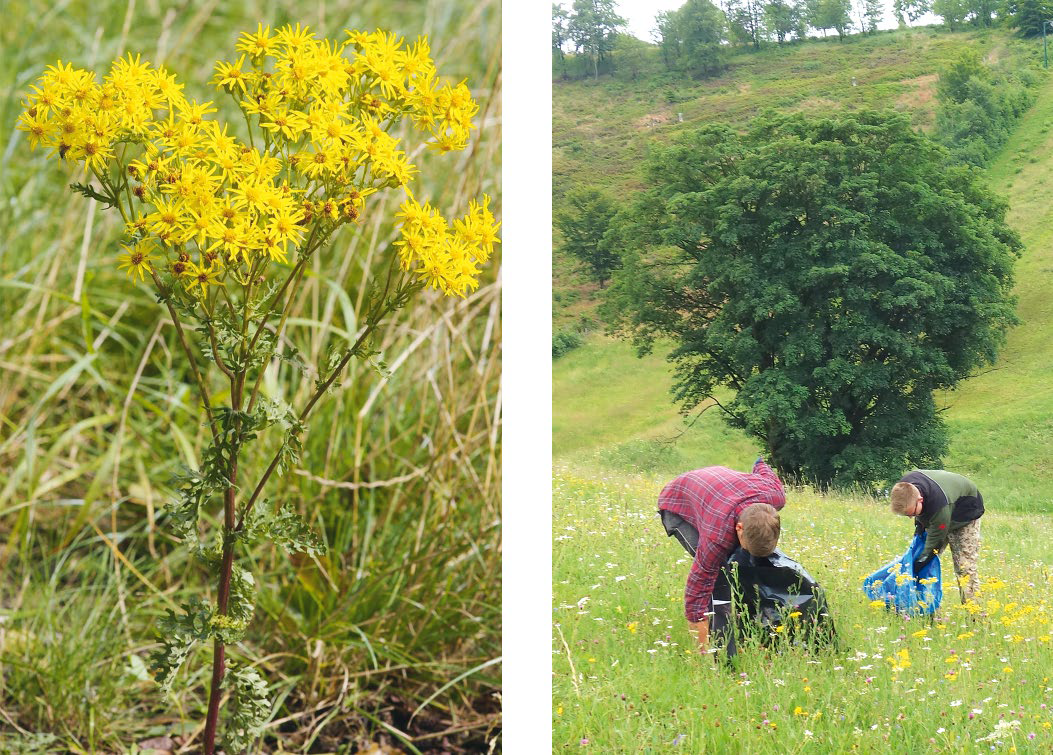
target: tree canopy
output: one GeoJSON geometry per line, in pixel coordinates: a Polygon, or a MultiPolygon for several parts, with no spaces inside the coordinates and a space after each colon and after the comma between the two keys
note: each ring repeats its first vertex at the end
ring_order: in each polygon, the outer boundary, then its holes
{"type": "Polygon", "coordinates": [[[825,33],[830,29],[834,29],[840,38],[844,38],[852,26],[851,13],[851,0],[805,0],[806,16],[810,26],[825,33]]]}
{"type": "Polygon", "coordinates": [[[667,67],[686,71],[699,76],[708,76],[718,72],[724,68],[725,53],[723,43],[727,28],[727,20],[724,12],[709,0],[688,0],[677,11],[659,13],[656,17],[656,32],[667,67]]]}
{"type": "Polygon", "coordinates": [[[560,4],[553,4],[553,44],[559,28],[577,52],[591,62],[594,76],[598,78],[600,64],[610,56],[620,29],[625,27],[626,21],[616,14],[614,0],[573,0],[572,6],[569,12],[564,10],[560,4]]]}
{"type": "MultiPolygon", "coordinates": [[[[1008,23],[1019,31],[1022,36],[1041,36],[1043,32],[1043,27],[1048,21],[1053,20],[1053,2],[1049,0],[1007,0],[1006,6],[1012,13],[1008,23]]],[[[1053,33],[1053,28],[1046,27],[1046,35],[1053,33]]]]}
{"type": "Polygon", "coordinates": [[[948,165],[946,150],[912,128],[904,114],[867,111],[823,119],[769,114],[754,120],[744,136],[720,126],[707,127],[654,154],[649,164],[650,188],[628,214],[634,245],[623,250],[623,268],[614,275],[604,314],[645,353],[660,339],[672,339],[676,399],[687,413],[732,391],[717,403],[729,422],[761,440],[781,474],[823,485],[871,484],[896,477],[907,467],[937,465],[947,439],[932,392],[952,387],[978,368],[993,361],[1013,320],[1012,269],[1021,244],[1004,220],[1006,206],[985,188],[970,167],[948,165]]]}

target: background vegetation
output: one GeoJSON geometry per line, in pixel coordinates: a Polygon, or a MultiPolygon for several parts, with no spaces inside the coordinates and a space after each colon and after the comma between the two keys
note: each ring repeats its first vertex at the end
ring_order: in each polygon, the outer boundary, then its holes
{"type": "MultiPolygon", "coordinates": [[[[681,133],[707,123],[723,123],[741,131],[749,119],[772,104],[782,111],[811,113],[891,107],[908,115],[916,127],[933,134],[940,103],[940,76],[973,50],[995,76],[1037,76],[1036,85],[1025,89],[1035,103],[1015,124],[981,178],[1009,202],[1008,222],[1020,235],[1026,250],[1016,266],[1017,315],[1022,322],[1010,331],[1007,343],[994,367],[964,382],[956,391],[937,393],[937,403],[949,430],[950,450],[942,460],[945,466],[970,474],[1008,506],[1028,511],[1053,509],[1053,479],[1044,460],[1048,388],[1043,377],[1053,359],[1048,332],[1051,322],[1044,292],[1051,283],[1048,182],[1044,150],[1049,149],[1053,112],[1049,81],[1043,77],[1041,44],[997,29],[951,33],[934,27],[850,37],[844,42],[820,40],[733,54],[730,67],[716,79],[696,80],[666,73],[652,47],[651,67],[636,81],[622,72],[595,80],[553,82],[554,215],[568,211],[567,193],[596,187],[624,207],[645,185],[640,167],[652,144],[665,146],[681,133]],[[677,91],[676,102],[658,102],[653,92],[677,91]]],[[[713,409],[688,429],[672,407],[666,345],[654,356],[637,362],[628,347],[608,340],[596,308],[601,288],[563,249],[563,238],[554,234],[553,330],[582,335],[584,346],[554,362],[554,453],[560,453],[559,431],[565,413],[582,423],[590,405],[601,404],[638,418],[645,426],[646,438],[618,430],[617,445],[676,438],[675,444],[660,444],[673,472],[703,464],[716,452],[709,435],[742,437],[723,428],[713,409]]],[[[598,438],[570,451],[575,459],[592,458],[585,445],[605,446],[598,438]]]]}
{"type": "MultiPolygon", "coordinates": [[[[658,49],[647,45],[636,75],[621,68],[604,77],[553,81],[553,217],[570,211],[573,192],[596,188],[622,204],[646,185],[641,167],[651,145],[669,145],[677,135],[713,122],[740,129],[762,110],[824,114],[836,109],[894,108],[909,115],[914,126],[932,134],[936,128],[939,77],[970,51],[975,53],[997,77],[1041,70],[1042,46],[1002,30],[948,32],[935,26],[848,37],[844,42],[812,38],[794,45],[762,47],[759,51],[737,48],[730,51],[728,67],[718,76],[700,79],[664,69],[658,49]]],[[[595,288],[572,257],[563,253],[564,238],[554,235],[553,297],[554,325],[574,323],[582,313],[592,315],[587,305],[595,288]]]]}
{"type": "MultiPolygon", "coordinates": [[[[156,525],[173,490],[168,481],[185,465],[197,467],[200,421],[164,310],[115,268],[119,222],[65,189],[71,179],[65,166],[32,153],[14,128],[23,89],[57,58],[96,68],[131,50],[177,74],[194,97],[223,99],[208,87],[214,59],[233,49],[239,31],[302,22],[326,37],[339,38],[345,28],[387,28],[412,38],[426,32],[442,75],[467,80],[481,107],[474,147],[447,163],[415,154],[435,204],[446,212],[487,191],[500,209],[500,10],[497,2],[396,5],[369,0],[312,6],[308,12],[286,3],[189,3],[175,9],[155,3],[9,2],[0,36],[0,117],[7,134],[0,163],[0,501],[0,752],[133,751],[136,747],[193,751],[196,732],[181,722],[200,719],[208,683],[202,672],[176,688],[190,691],[166,703],[144,671],[157,617],[181,601],[185,583],[201,584],[194,566],[169,557],[170,544],[156,525]]],[[[394,742],[408,751],[487,751],[500,732],[500,299],[496,264],[476,294],[454,305],[432,298],[402,315],[387,332],[382,348],[389,376],[358,364],[325,406],[304,443],[303,467],[278,481],[273,492],[309,517],[330,548],[324,558],[291,560],[262,546],[255,555],[261,599],[244,649],[277,685],[277,704],[261,751],[351,752],[372,742],[394,742]]],[[[384,261],[396,205],[369,206],[360,227],[336,240],[331,258],[316,262],[302,309],[292,313],[290,336],[302,352],[316,358],[328,332],[353,329],[361,303],[360,279],[384,261]]],[[[273,391],[292,376],[278,369],[266,377],[273,391]]]]}

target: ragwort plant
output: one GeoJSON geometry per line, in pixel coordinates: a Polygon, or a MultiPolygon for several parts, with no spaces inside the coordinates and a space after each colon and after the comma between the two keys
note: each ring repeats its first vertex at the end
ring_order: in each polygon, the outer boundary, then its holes
{"type": "Polygon", "coordinates": [[[121,213],[125,231],[118,265],[134,280],[152,285],[159,303],[167,308],[198,391],[210,438],[199,468],[185,470],[178,501],[169,506],[168,523],[218,583],[216,603],[194,598],[160,622],[161,648],[151,657],[153,674],[167,695],[181,666],[199,643],[213,642],[212,676],[203,739],[204,752],[214,753],[221,699],[229,698],[224,744],[229,751],[244,751],[260,733],[270,712],[266,683],[252,666],[228,661],[226,649],[244,636],[255,606],[252,570],[235,563],[237,548],[268,540],[292,552],[320,553],[325,545],[297,513],[262,496],[268,479],[296,464],[310,414],[354,357],[385,369],[373,341],[384,320],[425,288],[461,298],[476,288],[479,271],[499,241],[488,197],[470,202],[467,214],[451,223],[410,190],[416,172],[397,134],[408,124],[429,149],[444,153],[466,148],[478,108],[465,83],[441,83],[424,36],[411,45],[392,33],[348,30],[342,42],[318,39],[305,27],[288,25],[274,32],[261,24],[237,40],[235,61],[218,61],[213,84],[233,97],[245,122],[246,143],[224,121],[209,119],[216,106],[186,98],[175,76],[130,54],[116,61],[100,84],[93,73],[60,61],[48,67],[26,98],[19,123],[33,147],[43,146],[60,159],[79,164],[72,189],[121,213]],[[370,280],[365,310],[353,339],[333,348],[312,370],[282,336],[309,262],[324,253],[338,228],[360,223],[373,194],[400,189],[405,197],[394,219],[400,230],[385,270],[370,280]],[[264,373],[277,360],[294,365],[316,386],[305,405],[297,409],[260,392],[264,373]],[[281,441],[261,477],[251,482],[238,475],[248,448],[268,430],[281,441]],[[203,509],[222,503],[221,531],[209,532],[200,519],[203,509]],[[209,379],[213,364],[229,387],[220,403],[209,379]]]}

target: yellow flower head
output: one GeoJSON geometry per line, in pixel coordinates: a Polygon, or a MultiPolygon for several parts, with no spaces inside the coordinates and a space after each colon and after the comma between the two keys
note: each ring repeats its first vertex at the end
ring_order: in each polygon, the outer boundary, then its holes
{"type": "Polygon", "coordinates": [[[440,153],[466,148],[479,109],[464,81],[454,84],[440,79],[425,36],[410,44],[393,32],[347,30],[345,42],[320,39],[307,26],[288,24],[274,31],[261,23],[238,38],[233,59],[216,61],[211,84],[234,97],[252,137],[245,143],[236,135],[244,130],[216,119],[216,105],[184,96],[184,85],[173,74],[132,52],[116,60],[100,83],[95,73],[58,60],[27,90],[17,124],[32,148],[40,146],[62,159],[82,162],[101,199],[119,207],[129,236],[118,266],[134,278],[165,269],[197,295],[224,284],[224,265],[231,265],[233,278],[243,283],[250,268],[264,274],[271,262],[287,264],[291,252],[298,256],[320,249],[339,225],[360,223],[368,195],[389,188],[403,189],[406,199],[395,220],[399,223],[398,262],[403,275],[443,294],[464,297],[479,286],[480,267],[487,263],[500,239],[489,196],[471,202],[465,216],[450,222],[427,202],[418,203],[410,189],[420,171],[407,157],[426,145],[440,153]]]}
{"type": "Polygon", "coordinates": [[[127,269],[127,275],[134,278],[137,274],[141,282],[152,269],[153,259],[151,255],[156,249],[156,242],[150,239],[143,239],[130,246],[122,243],[121,247],[125,250],[126,254],[119,256],[119,269],[127,269]]]}

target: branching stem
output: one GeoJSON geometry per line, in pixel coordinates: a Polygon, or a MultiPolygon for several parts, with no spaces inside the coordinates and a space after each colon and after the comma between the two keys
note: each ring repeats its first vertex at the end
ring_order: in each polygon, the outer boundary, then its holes
{"type": "MultiPolygon", "coordinates": [[[[352,358],[359,353],[360,349],[385,317],[392,311],[398,308],[398,296],[389,302],[387,296],[390,291],[394,262],[394,258],[389,269],[383,293],[379,300],[380,304],[379,311],[369,313],[366,326],[355,342],[345,353],[342,359],[331,371],[327,378],[320,384],[299,415],[298,420],[301,424],[306,420],[316,403],[328,390],[352,358]]],[[[272,459],[240,514],[235,530],[240,531],[244,525],[245,520],[280,461],[283,448],[279,448],[272,459]]]]}
{"type": "Polygon", "coordinates": [[[207,387],[197,365],[196,361],[187,341],[182,325],[169,299],[169,293],[164,286],[156,271],[151,268],[150,272],[156,287],[160,293],[169,312],[182,348],[186,356],[199,390],[214,442],[218,444],[219,440],[219,434],[212,408],[207,387]]]}

